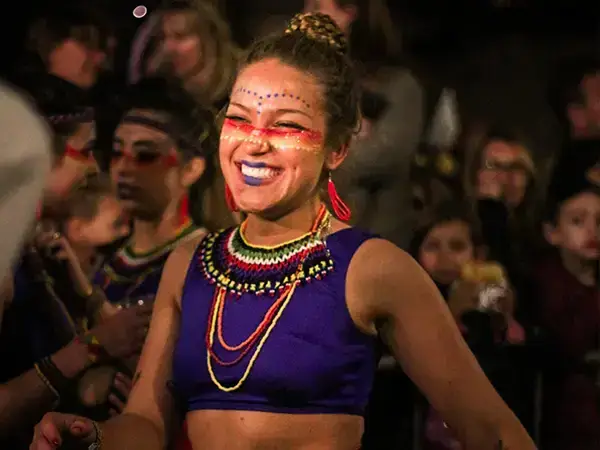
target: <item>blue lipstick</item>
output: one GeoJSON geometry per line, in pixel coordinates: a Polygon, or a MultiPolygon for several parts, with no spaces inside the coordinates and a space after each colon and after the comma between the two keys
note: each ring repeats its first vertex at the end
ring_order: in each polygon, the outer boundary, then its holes
{"type": "Polygon", "coordinates": [[[252,186],[260,186],[264,181],[263,179],[255,177],[244,175],[243,176],[244,182],[249,185],[252,186]]]}

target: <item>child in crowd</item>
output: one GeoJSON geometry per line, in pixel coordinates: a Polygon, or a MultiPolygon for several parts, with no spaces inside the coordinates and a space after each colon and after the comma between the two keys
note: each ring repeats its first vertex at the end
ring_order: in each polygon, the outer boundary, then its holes
{"type": "MultiPolygon", "coordinates": [[[[514,375],[506,372],[507,363],[495,348],[504,343],[522,343],[524,339],[523,329],[514,318],[514,296],[504,269],[497,263],[485,261],[485,249],[477,225],[459,205],[450,203],[441,206],[428,224],[418,229],[413,238],[411,245],[412,254],[432,278],[447,301],[450,309],[460,326],[466,340],[488,376],[509,404],[511,394],[503,388],[514,375]]],[[[426,449],[431,450],[441,450],[460,449],[460,445],[434,411],[428,411],[425,432],[426,449]]]]}
{"type": "MultiPolygon", "coordinates": [[[[102,257],[102,249],[129,235],[129,223],[109,178],[101,173],[92,173],[85,177],[82,181],[71,188],[54,207],[45,209],[38,231],[37,244],[44,249],[47,262],[59,260],[66,263],[62,267],[67,269],[68,273],[56,273],[52,264],[46,266],[52,274],[60,278],[58,286],[60,296],[67,304],[67,308],[77,315],[78,311],[73,311],[80,305],[74,305],[69,299],[73,297],[69,291],[74,288],[77,294],[86,298],[91,297],[92,289],[91,277],[95,271],[102,257]]],[[[105,309],[117,310],[105,302],[105,309]]]]}
{"type": "Polygon", "coordinates": [[[545,217],[544,236],[554,250],[538,264],[534,273],[534,279],[537,290],[537,319],[547,335],[552,351],[548,355],[548,369],[545,374],[544,409],[543,414],[544,444],[543,448],[551,450],[591,450],[600,448],[600,419],[598,397],[598,352],[600,329],[600,309],[597,274],[600,245],[598,235],[600,224],[600,196],[596,187],[587,181],[582,170],[573,170],[571,175],[564,169],[550,189],[550,200],[545,217]]]}

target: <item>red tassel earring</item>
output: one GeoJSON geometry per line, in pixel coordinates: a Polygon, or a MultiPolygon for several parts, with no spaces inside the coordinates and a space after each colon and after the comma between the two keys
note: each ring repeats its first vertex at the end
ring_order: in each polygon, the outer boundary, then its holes
{"type": "Polygon", "coordinates": [[[185,194],[182,198],[179,205],[178,215],[179,219],[179,225],[181,226],[185,224],[188,220],[189,218],[189,198],[187,194],[185,194]]]}
{"type": "Polygon", "coordinates": [[[225,186],[225,197],[226,203],[229,209],[233,212],[238,212],[239,210],[236,204],[232,193],[228,185],[226,183],[225,186]]]}
{"type": "Polygon", "coordinates": [[[351,216],[351,211],[350,209],[341,198],[338,193],[330,173],[329,176],[327,188],[330,201],[335,215],[340,221],[346,222],[350,220],[351,216]]]}

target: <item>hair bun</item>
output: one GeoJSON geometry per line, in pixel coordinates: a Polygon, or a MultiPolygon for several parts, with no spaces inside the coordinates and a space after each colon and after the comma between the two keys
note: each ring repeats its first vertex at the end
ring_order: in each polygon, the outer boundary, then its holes
{"type": "Polygon", "coordinates": [[[297,32],[301,33],[310,39],[324,43],[330,46],[337,52],[346,55],[348,48],[346,37],[340,28],[330,16],[322,13],[299,13],[293,17],[285,31],[286,34],[297,32]]]}

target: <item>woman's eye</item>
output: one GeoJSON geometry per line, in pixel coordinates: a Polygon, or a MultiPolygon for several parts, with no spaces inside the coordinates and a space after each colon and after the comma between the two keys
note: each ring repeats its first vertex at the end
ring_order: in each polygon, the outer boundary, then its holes
{"type": "Polygon", "coordinates": [[[276,127],[283,128],[289,128],[297,130],[302,131],[306,130],[306,128],[296,123],[288,122],[279,122],[275,124],[276,127]]]}
{"type": "Polygon", "coordinates": [[[246,119],[240,116],[232,115],[226,115],[225,118],[229,120],[236,121],[246,121],[246,119]]]}

